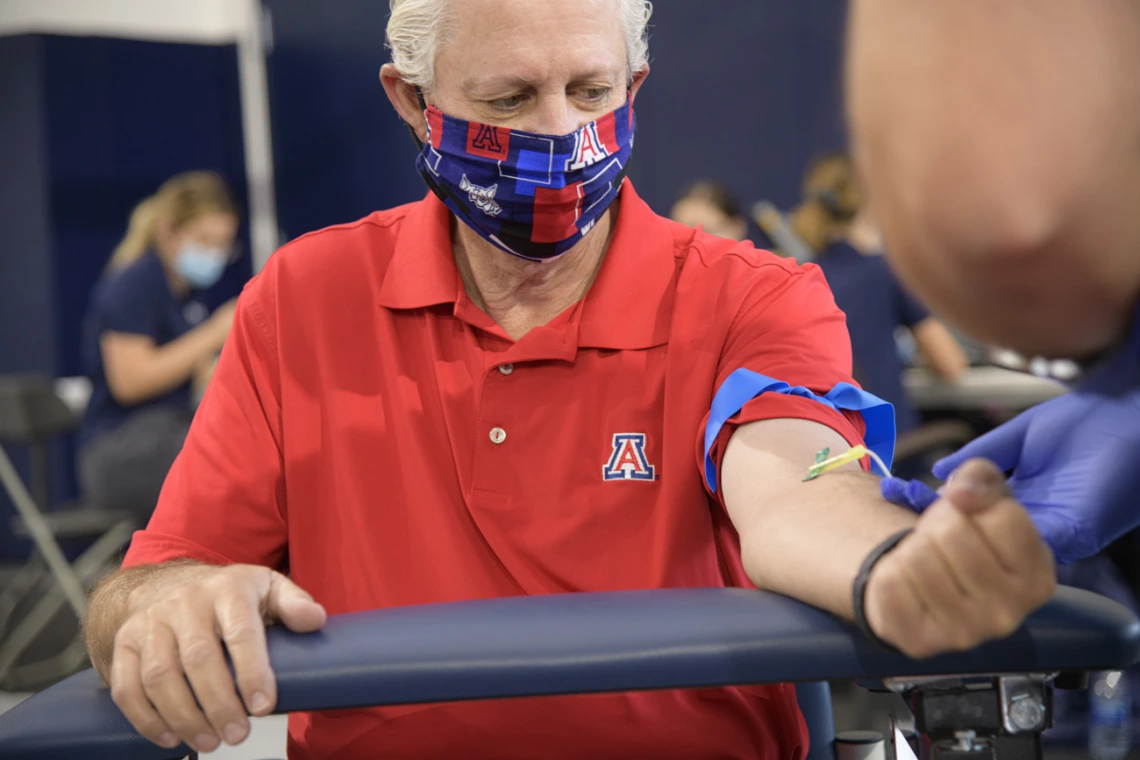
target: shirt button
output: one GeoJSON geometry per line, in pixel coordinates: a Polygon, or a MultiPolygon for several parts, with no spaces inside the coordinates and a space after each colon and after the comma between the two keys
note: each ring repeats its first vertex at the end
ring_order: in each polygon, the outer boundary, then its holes
{"type": "Polygon", "coordinates": [[[491,429],[489,436],[491,442],[497,445],[503,443],[506,438],[506,431],[499,427],[496,427],[491,429]]]}
{"type": "Polygon", "coordinates": [[[506,364],[499,365],[498,369],[502,375],[510,375],[514,370],[513,364],[508,363],[506,364]]]}

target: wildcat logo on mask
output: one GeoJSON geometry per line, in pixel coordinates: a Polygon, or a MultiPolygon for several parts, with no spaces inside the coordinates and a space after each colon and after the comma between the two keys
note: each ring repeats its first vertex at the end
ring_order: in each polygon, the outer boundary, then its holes
{"type": "Polygon", "coordinates": [[[498,187],[497,183],[486,188],[472,184],[464,174],[460,183],[460,190],[467,193],[470,201],[481,211],[490,216],[498,216],[503,209],[494,201],[498,187]]]}

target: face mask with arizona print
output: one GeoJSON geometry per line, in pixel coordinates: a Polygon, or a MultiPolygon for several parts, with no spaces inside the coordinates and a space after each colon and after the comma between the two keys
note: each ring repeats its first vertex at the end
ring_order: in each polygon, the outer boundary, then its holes
{"type": "Polygon", "coordinates": [[[417,169],[431,190],[469,227],[503,251],[531,261],[549,260],[566,252],[585,236],[614,201],[622,185],[633,144],[635,121],[631,98],[623,106],[566,136],[541,135],[452,118],[431,105],[425,109],[430,137],[417,158],[417,169]]]}

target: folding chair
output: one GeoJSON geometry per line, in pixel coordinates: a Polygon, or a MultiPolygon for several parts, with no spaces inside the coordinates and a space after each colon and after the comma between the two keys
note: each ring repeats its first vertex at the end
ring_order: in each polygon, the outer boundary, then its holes
{"type": "MultiPolygon", "coordinates": [[[[1050,724],[1053,676],[1059,672],[1124,668],[1140,659],[1140,623],[1127,609],[1095,594],[1063,587],[1011,637],[968,651],[917,661],[874,645],[849,625],[817,609],[775,594],[739,589],[678,589],[517,597],[388,609],[334,616],[319,634],[293,634],[277,627],[268,631],[269,652],[278,680],[277,712],[511,697],[785,682],[799,682],[799,698],[813,738],[809,760],[828,760],[834,756],[829,701],[823,679],[870,679],[907,697],[914,710],[918,738],[914,743],[922,757],[944,760],[1029,760],[1041,758],[1040,735],[1050,724]]],[[[0,717],[0,756],[10,760],[118,759],[171,760],[188,755],[188,749],[163,750],[135,733],[93,671],[86,671],[28,699],[0,717]]]]}
{"type": "Polygon", "coordinates": [[[51,379],[40,375],[0,376],[0,482],[15,507],[18,515],[12,522],[13,533],[32,538],[36,550],[14,578],[0,592],[0,688],[22,690],[49,683],[80,668],[87,659],[78,633],[59,654],[29,663],[21,663],[32,646],[56,618],[61,608],[68,604],[80,622],[85,610],[85,589],[97,580],[129,540],[136,526],[130,513],[79,503],[50,508],[49,443],[75,430],[78,421],[75,415],[55,393],[51,379]],[[31,492],[21,479],[2,444],[27,445],[30,454],[31,492]],[[91,543],[71,564],[60,546],[60,540],[78,540],[91,543]]]}

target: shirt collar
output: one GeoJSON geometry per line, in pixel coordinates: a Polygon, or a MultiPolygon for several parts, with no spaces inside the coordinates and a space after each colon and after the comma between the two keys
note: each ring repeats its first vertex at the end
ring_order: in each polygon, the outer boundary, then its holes
{"type": "Polygon", "coordinates": [[[397,238],[394,250],[378,295],[379,305],[391,309],[415,309],[456,302],[462,285],[454,259],[450,233],[451,211],[430,191],[423,201],[413,204],[404,220],[397,238]]]}
{"type": "MultiPolygon", "coordinates": [[[[597,276],[585,298],[578,325],[578,346],[619,350],[642,349],[667,343],[673,304],[673,284],[676,274],[675,244],[668,222],[655,214],[637,194],[627,178],[619,196],[618,216],[607,253],[597,276]]],[[[424,200],[413,205],[406,216],[377,298],[381,307],[393,309],[413,309],[458,302],[462,285],[455,263],[451,239],[451,211],[430,192],[424,200]]]]}
{"type": "Polygon", "coordinates": [[[669,222],[655,214],[637,194],[628,178],[621,191],[619,213],[608,251],[596,279],[585,298],[579,331],[579,347],[625,350],[649,348],[667,343],[670,330],[677,262],[675,244],[669,222]]]}

